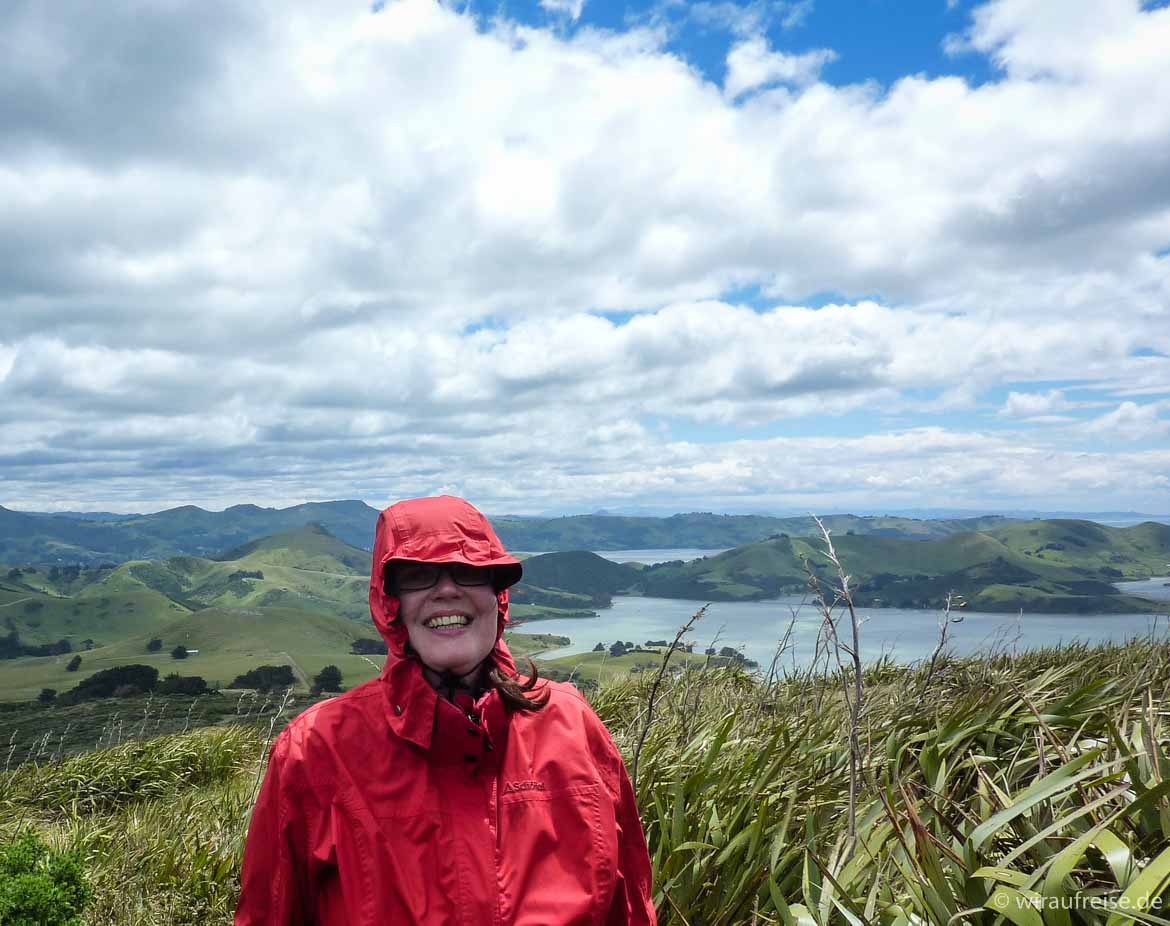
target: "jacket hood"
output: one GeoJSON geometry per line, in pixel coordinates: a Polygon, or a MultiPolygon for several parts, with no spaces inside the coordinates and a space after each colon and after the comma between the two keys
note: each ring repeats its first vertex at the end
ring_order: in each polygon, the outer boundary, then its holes
{"type": "Polygon", "coordinates": [[[508,587],[520,579],[523,570],[520,562],[508,553],[486,517],[466,500],[451,496],[440,496],[401,501],[381,511],[377,522],[369,588],[369,598],[372,620],[389,647],[383,678],[401,674],[394,665],[406,661],[418,664],[407,652],[408,633],[398,616],[399,599],[384,589],[384,569],[392,560],[408,560],[496,567],[498,614],[496,643],[489,657],[505,673],[515,673],[515,663],[502,637],[508,618],[508,587]]]}

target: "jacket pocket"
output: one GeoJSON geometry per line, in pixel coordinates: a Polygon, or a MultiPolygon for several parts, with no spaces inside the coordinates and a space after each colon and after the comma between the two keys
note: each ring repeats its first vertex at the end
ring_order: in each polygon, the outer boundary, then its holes
{"type": "Polygon", "coordinates": [[[503,923],[512,926],[584,926],[603,922],[613,895],[617,848],[616,824],[611,800],[600,784],[584,784],[553,791],[533,790],[503,795],[499,801],[500,909],[503,923]]]}

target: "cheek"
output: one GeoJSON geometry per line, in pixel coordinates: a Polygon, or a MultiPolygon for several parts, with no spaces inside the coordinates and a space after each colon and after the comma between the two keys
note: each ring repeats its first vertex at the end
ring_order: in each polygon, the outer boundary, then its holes
{"type": "Polygon", "coordinates": [[[494,638],[495,633],[498,623],[498,616],[499,608],[497,599],[494,592],[489,590],[476,593],[475,602],[478,616],[481,622],[490,627],[494,638]]]}

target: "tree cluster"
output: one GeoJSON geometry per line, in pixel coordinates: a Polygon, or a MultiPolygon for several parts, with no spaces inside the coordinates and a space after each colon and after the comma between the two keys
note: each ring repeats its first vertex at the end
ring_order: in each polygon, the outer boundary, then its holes
{"type": "Polygon", "coordinates": [[[342,675],[338,667],[334,665],[327,665],[313,679],[314,684],[311,689],[311,694],[318,694],[322,692],[338,692],[342,690],[341,685],[342,675]]]}
{"type": "Polygon", "coordinates": [[[165,677],[159,684],[156,691],[161,694],[192,696],[198,696],[208,693],[210,689],[205,679],[199,676],[183,676],[173,673],[165,677]]]}
{"type": "Polygon", "coordinates": [[[21,640],[17,631],[13,630],[0,638],[0,659],[13,659],[25,656],[50,656],[66,654],[72,651],[72,644],[64,638],[52,643],[42,644],[26,644],[21,640]]]}
{"type": "Polygon", "coordinates": [[[238,689],[243,688],[267,691],[277,688],[283,688],[295,685],[296,679],[290,667],[286,665],[261,665],[237,677],[226,687],[238,689]]]}
{"type": "Polygon", "coordinates": [[[152,667],[139,664],[131,664],[101,670],[84,679],[73,689],[60,696],[59,701],[66,703],[76,703],[82,701],[115,696],[128,696],[154,690],[158,682],[158,670],[152,667]]]}

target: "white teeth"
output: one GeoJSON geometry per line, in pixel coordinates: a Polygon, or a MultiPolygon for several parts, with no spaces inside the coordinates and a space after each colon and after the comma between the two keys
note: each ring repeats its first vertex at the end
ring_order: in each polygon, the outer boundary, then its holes
{"type": "Polygon", "coordinates": [[[427,620],[425,625],[431,628],[435,628],[453,626],[463,626],[470,623],[470,619],[464,615],[453,614],[451,615],[441,615],[427,620]]]}

